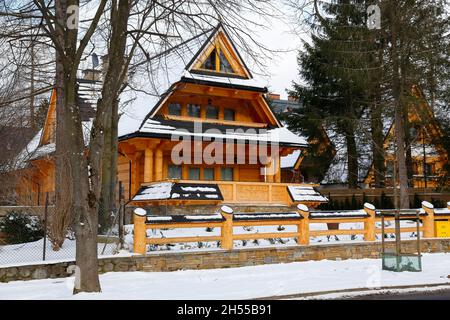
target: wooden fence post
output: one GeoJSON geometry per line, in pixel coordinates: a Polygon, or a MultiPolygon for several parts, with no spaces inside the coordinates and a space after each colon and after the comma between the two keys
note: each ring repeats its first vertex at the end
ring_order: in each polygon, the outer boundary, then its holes
{"type": "Polygon", "coordinates": [[[221,238],[222,236],[221,245],[222,249],[228,250],[232,250],[233,248],[233,209],[227,206],[222,206],[221,209],[221,213],[225,220],[223,223],[221,230],[221,238]]]}
{"type": "Polygon", "coordinates": [[[146,244],[147,240],[146,227],[146,210],[137,207],[134,211],[134,215],[133,219],[134,225],[134,253],[142,254],[146,254],[146,244]]]}
{"type": "Polygon", "coordinates": [[[434,212],[434,205],[426,201],[422,201],[422,208],[425,212],[427,215],[423,217],[422,222],[423,220],[423,237],[426,238],[431,238],[435,237],[435,233],[434,212]]]}
{"type": "Polygon", "coordinates": [[[309,220],[309,210],[307,206],[302,204],[298,204],[297,207],[299,213],[303,218],[297,226],[298,238],[298,244],[305,245],[309,245],[310,241],[309,220]]]}
{"type": "Polygon", "coordinates": [[[376,231],[375,208],[372,204],[368,203],[364,203],[364,210],[369,216],[365,219],[364,224],[364,228],[365,232],[364,239],[366,241],[375,241],[376,237],[376,231]]]}

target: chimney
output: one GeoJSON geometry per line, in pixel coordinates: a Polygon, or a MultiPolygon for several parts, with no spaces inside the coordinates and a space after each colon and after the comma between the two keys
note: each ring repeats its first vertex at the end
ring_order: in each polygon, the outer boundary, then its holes
{"type": "Polygon", "coordinates": [[[107,54],[101,57],[101,70],[103,78],[104,78],[108,69],[109,63],[109,58],[107,54]]]}
{"type": "MultiPolygon", "coordinates": [[[[106,75],[109,65],[109,58],[108,54],[101,56],[102,64],[101,62],[101,67],[102,71],[101,71],[103,79],[107,76],[106,75]]],[[[123,81],[126,82],[128,81],[128,74],[126,74],[123,81]]],[[[127,57],[124,57],[124,61],[123,65],[124,67],[127,61],[127,57]]]]}
{"type": "Polygon", "coordinates": [[[280,94],[270,93],[269,92],[268,97],[270,100],[280,100],[280,94]]]}
{"type": "Polygon", "coordinates": [[[100,70],[92,69],[86,69],[82,71],[83,75],[83,77],[85,80],[96,81],[100,81],[101,72],[100,70]]]}

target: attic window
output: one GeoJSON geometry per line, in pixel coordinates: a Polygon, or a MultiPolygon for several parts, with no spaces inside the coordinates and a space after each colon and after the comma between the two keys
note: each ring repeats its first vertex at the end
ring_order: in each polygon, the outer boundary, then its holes
{"type": "Polygon", "coordinates": [[[214,48],[208,57],[201,66],[201,69],[214,71],[218,72],[229,73],[235,73],[230,63],[224,54],[220,49],[214,48]]]}
{"type": "Polygon", "coordinates": [[[220,66],[220,70],[221,72],[230,73],[234,73],[234,72],[231,65],[224,55],[222,51],[221,50],[219,54],[220,66]]]}
{"type": "Polygon", "coordinates": [[[216,70],[216,49],[214,49],[209,56],[205,61],[201,67],[203,69],[212,70],[216,70]]]}

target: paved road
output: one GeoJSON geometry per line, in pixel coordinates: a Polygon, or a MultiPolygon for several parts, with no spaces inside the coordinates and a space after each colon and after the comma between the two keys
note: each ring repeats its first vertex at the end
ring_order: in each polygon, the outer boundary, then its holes
{"type": "Polygon", "coordinates": [[[450,300],[450,290],[438,290],[440,291],[424,292],[398,293],[383,294],[360,296],[348,298],[350,300],[450,300]]]}

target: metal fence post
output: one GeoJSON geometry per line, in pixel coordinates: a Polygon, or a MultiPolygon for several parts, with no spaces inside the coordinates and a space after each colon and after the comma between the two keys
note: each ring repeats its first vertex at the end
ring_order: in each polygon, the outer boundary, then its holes
{"type": "Polygon", "coordinates": [[[119,230],[119,245],[120,249],[123,249],[124,245],[124,218],[123,220],[124,214],[124,191],[122,181],[119,181],[119,230]]]}
{"type": "Polygon", "coordinates": [[[45,204],[44,215],[44,229],[43,248],[43,261],[45,261],[46,257],[46,248],[47,232],[47,228],[48,210],[48,199],[49,195],[47,191],[46,194],[45,204]]]}

